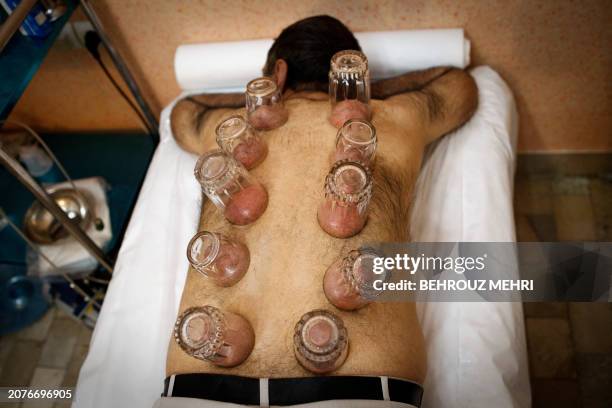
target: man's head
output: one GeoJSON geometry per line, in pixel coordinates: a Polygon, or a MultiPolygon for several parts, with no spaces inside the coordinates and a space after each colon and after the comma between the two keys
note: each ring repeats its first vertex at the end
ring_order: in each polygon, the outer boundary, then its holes
{"type": "Polygon", "coordinates": [[[350,30],[338,20],[329,16],[313,16],[299,21],[285,28],[275,41],[269,51],[263,75],[274,77],[277,83],[281,89],[306,90],[316,90],[327,91],[331,57],[338,51],[349,49],[360,50],[359,44],[350,30]]]}

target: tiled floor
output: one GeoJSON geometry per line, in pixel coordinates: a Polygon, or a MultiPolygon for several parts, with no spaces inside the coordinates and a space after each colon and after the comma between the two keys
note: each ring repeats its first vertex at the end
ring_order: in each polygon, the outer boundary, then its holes
{"type": "MultiPolygon", "coordinates": [[[[581,407],[585,408],[612,407],[612,303],[525,303],[524,309],[525,314],[534,407],[581,407]]],[[[523,157],[519,162],[515,184],[515,213],[518,241],[612,241],[612,181],[610,169],[612,158],[607,154],[608,161],[593,160],[589,157],[556,157],[547,157],[543,161],[541,156],[523,157]]]]}
{"type": "MultiPolygon", "coordinates": [[[[33,325],[21,331],[0,338],[0,387],[11,386],[30,386],[42,388],[75,387],[79,371],[87,353],[91,336],[91,330],[56,308],[51,308],[44,317],[33,325]]],[[[11,403],[0,403],[0,408],[62,408],[69,407],[68,403],[39,402],[33,403],[29,402],[20,404],[11,403]]]]}
{"type": "MultiPolygon", "coordinates": [[[[525,312],[534,407],[612,408],[612,304],[558,303],[526,303],[524,308],[525,312]]],[[[612,173],[609,168],[612,158],[584,157],[580,160],[568,159],[564,156],[550,157],[527,156],[519,159],[515,190],[515,211],[518,241],[584,240],[612,241],[612,173]]],[[[0,338],[0,386],[74,386],[81,366],[87,352],[91,331],[57,310],[52,309],[37,323],[21,332],[0,338]]],[[[42,407],[63,408],[68,404],[32,405],[28,403],[19,408],[42,407]]],[[[16,404],[0,404],[0,408],[18,408],[16,404]]]]}

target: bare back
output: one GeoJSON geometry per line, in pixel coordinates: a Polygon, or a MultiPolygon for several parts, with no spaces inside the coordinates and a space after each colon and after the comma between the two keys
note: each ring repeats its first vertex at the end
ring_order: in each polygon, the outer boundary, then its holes
{"type": "MultiPolygon", "coordinates": [[[[268,208],[261,218],[248,227],[237,227],[228,223],[223,216],[207,199],[203,199],[199,229],[222,232],[241,240],[250,249],[251,263],[246,276],[232,288],[220,288],[190,268],[183,293],[179,313],[190,307],[208,304],[243,315],[252,323],[256,338],[253,352],[245,362],[231,369],[219,368],[185,354],[173,340],[170,344],[167,363],[167,374],[203,372],[259,377],[302,377],[312,375],[299,365],[293,354],[293,328],[301,315],[311,310],[322,308],[338,314],[344,320],[349,336],[349,355],[344,365],[333,375],[386,375],[423,382],[426,370],[425,346],[413,303],[374,303],[356,312],[344,312],[336,309],[327,301],[322,288],[323,277],[327,267],[337,259],[366,241],[408,241],[409,213],[413,187],[421,163],[425,140],[415,115],[391,102],[372,101],[373,123],[377,130],[378,146],[374,168],[374,189],[368,221],[361,233],[351,239],[337,239],[326,234],[317,223],[317,208],[323,197],[323,181],[331,166],[330,155],[334,151],[336,131],[328,122],[329,102],[296,98],[286,101],[290,120],[282,127],[262,134],[269,147],[268,157],[252,173],[267,189],[269,196],[268,208]]],[[[215,148],[214,129],[218,121],[236,111],[218,110],[208,113],[200,132],[201,141],[196,150],[201,152],[215,148]]]]}

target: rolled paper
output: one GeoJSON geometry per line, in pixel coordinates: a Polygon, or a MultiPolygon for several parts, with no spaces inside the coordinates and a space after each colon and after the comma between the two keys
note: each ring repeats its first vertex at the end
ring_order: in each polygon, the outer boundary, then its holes
{"type": "MultiPolygon", "coordinates": [[[[435,66],[452,66],[464,68],[470,64],[470,41],[465,38],[463,29],[431,29],[429,30],[408,30],[355,33],[356,37],[368,59],[370,71],[373,79],[380,79],[395,76],[409,71],[429,68],[435,66]]],[[[176,50],[174,63],[176,79],[181,89],[187,91],[220,92],[244,92],[247,83],[252,79],[262,75],[262,70],[266,60],[268,51],[273,43],[272,39],[207,43],[180,45],[176,50]]]]}

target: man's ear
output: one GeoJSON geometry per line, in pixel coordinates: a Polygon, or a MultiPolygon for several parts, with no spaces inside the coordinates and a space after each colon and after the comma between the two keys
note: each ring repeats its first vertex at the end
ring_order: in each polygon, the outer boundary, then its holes
{"type": "Polygon", "coordinates": [[[288,65],[286,61],[282,59],[278,59],[275,63],[274,68],[274,72],[273,77],[275,80],[279,89],[282,91],[284,90],[284,86],[287,78],[288,70],[288,65]]]}

